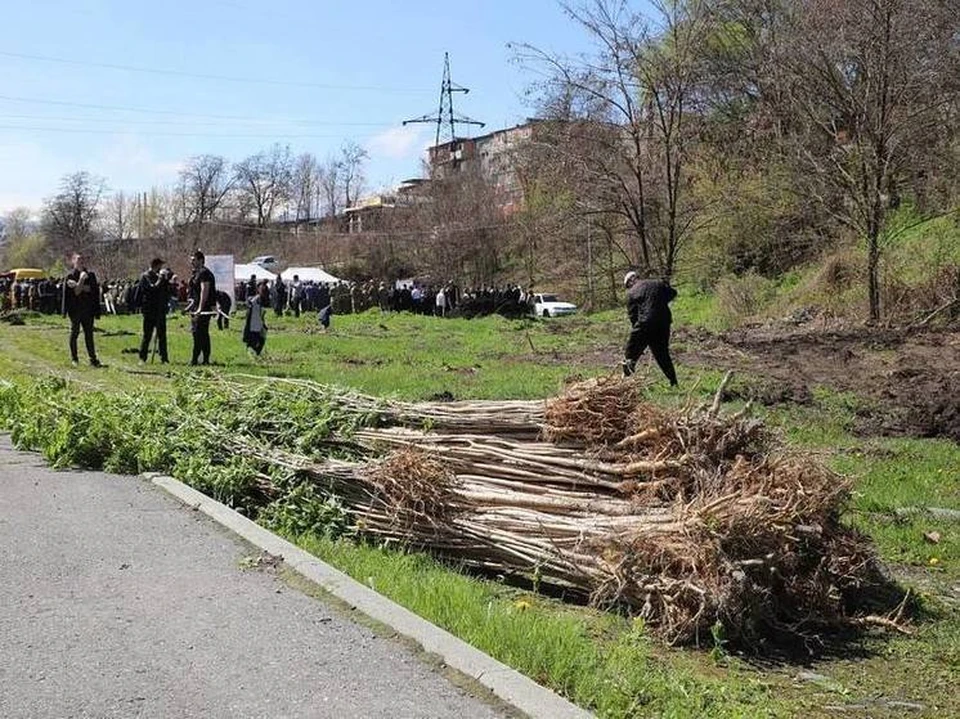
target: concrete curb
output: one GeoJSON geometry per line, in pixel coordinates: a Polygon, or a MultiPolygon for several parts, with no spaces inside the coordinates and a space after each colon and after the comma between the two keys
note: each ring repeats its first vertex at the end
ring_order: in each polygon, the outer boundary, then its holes
{"type": "Polygon", "coordinates": [[[505,702],[534,719],[585,719],[594,716],[516,671],[381,595],[224,505],[171,477],[145,472],[144,477],[188,505],[192,506],[262,550],[283,558],[284,562],[294,570],[359,611],[417,643],[426,651],[436,654],[450,667],[479,682],[505,702]]]}

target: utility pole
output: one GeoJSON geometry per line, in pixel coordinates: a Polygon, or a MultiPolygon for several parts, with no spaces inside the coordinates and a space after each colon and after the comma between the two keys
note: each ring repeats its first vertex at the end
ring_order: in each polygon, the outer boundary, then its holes
{"type": "Polygon", "coordinates": [[[436,115],[428,114],[421,117],[403,121],[402,125],[421,123],[436,124],[435,148],[441,145],[441,133],[444,129],[444,141],[453,143],[457,138],[455,128],[456,124],[484,127],[486,124],[456,113],[453,108],[453,93],[468,93],[469,89],[452,83],[450,74],[449,53],[445,52],[444,59],[444,72],[440,90],[439,107],[436,115]]]}

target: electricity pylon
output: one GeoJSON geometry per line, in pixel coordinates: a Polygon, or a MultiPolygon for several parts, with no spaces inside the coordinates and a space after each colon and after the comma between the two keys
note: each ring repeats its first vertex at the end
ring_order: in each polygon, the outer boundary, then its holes
{"type": "Polygon", "coordinates": [[[457,124],[484,127],[485,123],[466,117],[455,112],[453,108],[453,92],[467,94],[469,89],[452,83],[450,73],[449,54],[445,52],[444,71],[440,93],[439,108],[436,115],[427,114],[421,117],[403,121],[402,126],[417,123],[423,123],[436,124],[436,131],[435,146],[441,146],[441,133],[445,128],[444,142],[452,142],[457,139],[455,127],[457,124]]]}

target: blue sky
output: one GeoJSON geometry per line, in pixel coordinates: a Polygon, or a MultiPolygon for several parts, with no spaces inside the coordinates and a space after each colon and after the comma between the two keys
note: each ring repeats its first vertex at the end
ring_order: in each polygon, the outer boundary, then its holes
{"type": "Polygon", "coordinates": [[[517,124],[533,113],[521,96],[534,76],[514,64],[508,42],[524,42],[567,54],[585,50],[587,41],[580,29],[566,17],[555,0],[493,0],[464,2],[363,0],[279,0],[261,5],[250,0],[139,2],[112,0],[0,0],[4,42],[0,47],[0,214],[18,206],[38,207],[64,174],[83,169],[106,178],[110,189],[134,192],[171,184],[186,157],[211,152],[237,161],[278,141],[298,152],[310,151],[322,159],[350,139],[368,149],[367,182],[373,190],[419,174],[422,150],[433,141],[435,126],[401,126],[402,120],[436,112],[445,50],[450,52],[453,81],[472,90],[455,96],[455,110],[488,124],[474,134],[517,124]]]}

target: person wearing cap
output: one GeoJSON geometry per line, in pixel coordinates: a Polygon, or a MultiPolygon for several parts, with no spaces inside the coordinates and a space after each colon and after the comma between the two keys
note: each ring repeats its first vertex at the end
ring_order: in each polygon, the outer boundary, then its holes
{"type": "Polygon", "coordinates": [[[101,366],[96,354],[93,332],[95,319],[100,318],[100,288],[95,273],[87,269],[83,253],[75,252],[71,258],[72,270],[66,276],[63,286],[62,309],[64,316],[68,316],[71,322],[71,331],[69,337],[69,347],[73,366],[78,364],[78,337],[82,328],[86,348],[91,366],[96,367],[101,366]]]}
{"type": "Polygon", "coordinates": [[[625,349],[625,358],[622,364],[624,378],[634,374],[637,361],[648,345],[654,358],[672,386],[677,386],[676,373],[669,352],[669,341],[672,318],[669,304],[677,295],[676,290],[666,280],[652,279],[640,279],[638,273],[631,271],[624,276],[624,285],[627,290],[627,308],[631,329],[625,349]]]}
{"type": "Polygon", "coordinates": [[[151,341],[156,331],[157,352],[158,350],[162,364],[167,364],[169,360],[167,351],[166,316],[172,291],[170,273],[160,271],[165,262],[158,257],[151,261],[150,268],[140,276],[138,291],[140,307],[143,317],[142,327],[143,331],[139,353],[140,363],[146,363],[151,341]]]}
{"type": "Polygon", "coordinates": [[[191,328],[193,336],[192,358],[190,364],[194,366],[198,364],[209,365],[211,350],[211,343],[209,330],[211,317],[217,313],[216,292],[216,285],[214,275],[205,265],[205,254],[198,249],[192,254],[191,263],[194,272],[189,283],[190,302],[188,306],[191,316],[191,328]]]}

